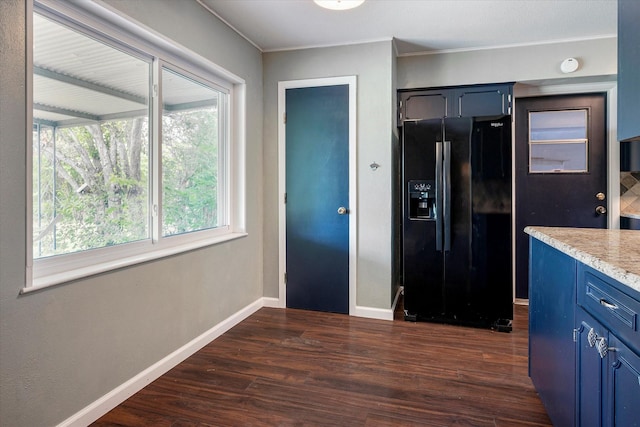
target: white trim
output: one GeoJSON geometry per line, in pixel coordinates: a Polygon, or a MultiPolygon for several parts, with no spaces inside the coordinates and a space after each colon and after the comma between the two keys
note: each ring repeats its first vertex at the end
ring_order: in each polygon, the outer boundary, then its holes
{"type": "Polygon", "coordinates": [[[607,128],[607,193],[606,197],[607,203],[607,227],[611,229],[618,229],[620,221],[620,148],[617,138],[617,81],[604,81],[599,82],[534,86],[524,83],[515,85],[514,92],[514,107],[518,99],[535,96],[545,96],[602,92],[606,92],[607,96],[606,112],[607,128]]]}
{"type": "MultiPolygon", "coordinates": [[[[87,36],[104,37],[120,47],[134,50],[148,58],[154,57],[154,82],[161,92],[160,71],[162,66],[199,81],[206,81],[208,86],[226,94],[227,112],[232,118],[224,117],[223,128],[229,125],[224,168],[220,168],[224,174],[220,181],[225,182],[228,190],[220,193],[225,208],[224,217],[226,225],[212,229],[164,237],[160,236],[161,210],[150,224],[151,236],[146,240],[33,260],[31,241],[33,226],[29,220],[26,227],[27,238],[25,287],[19,292],[22,294],[115,269],[235,239],[246,236],[246,158],[246,85],[243,79],[179,44],[152,30],[99,0],[92,2],[71,2],[64,0],[36,0],[37,12],[47,14],[76,27],[82,27],[87,36]]],[[[155,106],[149,119],[154,124],[151,128],[150,178],[153,182],[150,200],[154,205],[160,207],[161,197],[159,148],[160,96],[154,96],[152,100],[155,106]]],[[[33,165],[31,117],[32,113],[32,73],[28,71],[26,87],[28,128],[27,133],[28,141],[26,170],[31,172],[33,165]]],[[[27,70],[32,68],[32,42],[27,39],[27,70]]],[[[32,28],[33,2],[28,2],[27,15],[27,25],[32,28]]],[[[26,217],[31,219],[32,199],[29,195],[26,199],[26,217]]],[[[31,194],[31,173],[27,173],[26,195],[31,194]]],[[[27,31],[28,38],[32,32],[27,31]]]]}
{"type": "Polygon", "coordinates": [[[232,193],[226,198],[229,202],[229,220],[232,233],[246,233],[246,131],[247,127],[246,112],[246,83],[242,82],[235,84],[230,98],[228,111],[231,116],[229,122],[230,127],[229,132],[230,143],[228,161],[230,165],[228,169],[229,183],[228,189],[232,193]]]}
{"type": "MultiPolygon", "coordinates": [[[[619,187],[620,173],[620,148],[617,139],[617,82],[605,80],[600,82],[553,84],[536,86],[525,82],[517,83],[514,87],[514,104],[512,108],[514,118],[512,131],[513,156],[511,164],[515,165],[515,106],[519,98],[572,94],[600,92],[606,92],[607,96],[606,112],[607,116],[607,155],[608,159],[607,170],[607,208],[608,212],[607,227],[613,229],[619,228],[620,218],[620,191],[619,187]]],[[[512,188],[513,194],[513,217],[512,240],[513,289],[514,303],[521,304],[528,299],[516,299],[515,264],[515,194],[516,190],[515,181],[515,173],[513,173],[513,184],[512,188]]]]}
{"type": "Polygon", "coordinates": [[[291,47],[268,49],[263,49],[262,52],[265,53],[269,53],[286,52],[310,49],[338,48],[342,47],[355,46],[374,43],[388,42],[393,40],[393,37],[383,37],[377,38],[366,39],[355,41],[347,41],[339,43],[316,44],[306,45],[299,45],[291,47]]]}
{"type": "Polygon", "coordinates": [[[280,302],[279,298],[265,297],[262,298],[264,308],[265,307],[274,308],[283,308],[281,307],[280,306],[280,302]]]}
{"type": "MultiPolygon", "coordinates": [[[[24,216],[26,224],[25,229],[26,244],[25,281],[25,285],[31,285],[33,280],[33,196],[33,107],[33,72],[26,72],[25,81],[26,135],[26,163],[25,167],[26,179],[26,186],[24,190],[25,202],[25,209],[24,216]]],[[[26,49],[26,70],[33,70],[33,1],[26,1],[26,25],[27,27],[25,45],[26,49]]]]}
{"type": "Polygon", "coordinates": [[[356,315],[359,311],[356,305],[357,271],[357,222],[358,218],[357,201],[357,136],[356,132],[357,120],[357,76],[343,76],[339,77],[285,81],[278,82],[278,156],[279,238],[279,295],[280,307],[286,307],[286,285],[284,279],[286,268],[286,207],[284,203],[284,195],[286,191],[286,127],[283,119],[286,109],[286,90],[294,88],[345,85],[349,85],[349,224],[349,315],[356,315]]]}
{"type": "Polygon", "coordinates": [[[90,20],[91,29],[103,33],[117,35],[116,39],[120,42],[152,55],[161,57],[165,60],[183,68],[190,69],[194,68],[211,80],[220,84],[224,87],[228,86],[227,82],[236,83],[246,83],[243,79],[179,43],[141,23],[101,0],[68,2],[70,0],[37,0],[41,5],[55,10],[75,20],[90,20]]]}
{"type": "Polygon", "coordinates": [[[399,57],[422,56],[427,55],[442,54],[455,53],[470,52],[488,50],[518,48],[534,46],[541,46],[553,44],[582,42],[594,40],[611,39],[616,39],[618,34],[611,34],[589,37],[582,37],[559,39],[544,41],[540,41],[520,43],[513,43],[509,44],[474,47],[469,47],[446,49],[440,49],[428,51],[411,52],[398,55],[399,57]]]}
{"type": "Polygon", "coordinates": [[[400,296],[404,290],[404,286],[399,286],[396,291],[396,293],[391,309],[385,309],[372,307],[356,306],[350,314],[354,316],[373,319],[392,321],[394,320],[394,315],[400,296]]]}
{"type": "Polygon", "coordinates": [[[242,321],[263,307],[268,306],[268,299],[261,298],[243,308],[176,350],[122,384],[60,423],[58,427],[77,427],[89,425],[155,380],[242,321]]]}
{"type": "Polygon", "coordinates": [[[371,307],[360,306],[356,306],[352,313],[350,311],[350,315],[357,317],[361,317],[365,318],[383,320],[392,321],[394,318],[394,314],[393,309],[386,309],[371,307]]]}
{"type": "Polygon", "coordinates": [[[519,298],[515,298],[514,302],[514,306],[515,305],[529,306],[529,300],[527,299],[519,298]]]}
{"type": "MultiPolygon", "coordinates": [[[[396,46],[396,57],[404,57],[454,53],[470,52],[488,50],[514,48],[564,43],[578,42],[605,39],[615,39],[618,34],[607,34],[589,37],[579,37],[530,42],[474,47],[468,47],[444,49],[424,50],[415,52],[399,53],[396,46]]],[[[256,48],[263,53],[268,53],[292,51],[307,49],[339,47],[372,43],[395,40],[395,37],[386,37],[367,39],[346,41],[339,43],[335,43],[300,45],[285,47],[263,48],[209,7],[201,0],[196,0],[202,7],[212,14],[240,36],[256,48]]]]}
{"type": "Polygon", "coordinates": [[[51,268],[36,269],[40,274],[33,278],[31,284],[22,288],[19,294],[26,294],[71,281],[145,262],[233,240],[247,236],[247,233],[227,233],[219,235],[211,235],[205,238],[186,241],[180,244],[165,246],[160,245],[156,246],[149,243],[141,244],[139,242],[112,247],[96,249],[91,251],[96,253],[103,251],[108,255],[102,256],[93,254],[89,255],[80,253],[71,255],[88,255],[84,257],[85,262],[74,262],[73,257],[62,257],[57,264],[55,259],[43,259],[37,261],[48,261],[51,268]],[[95,261],[90,264],[85,263],[89,257],[95,261]],[[152,249],[142,250],[135,250],[142,247],[152,249]]]}
{"type": "Polygon", "coordinates": [[[209,12],[244,39],[256,48],[261,52],[263,52],[262,48],[247,36],[239,30],[215,11],[212,9],[201,0],[196,0],[196,2],[209,12]]]}

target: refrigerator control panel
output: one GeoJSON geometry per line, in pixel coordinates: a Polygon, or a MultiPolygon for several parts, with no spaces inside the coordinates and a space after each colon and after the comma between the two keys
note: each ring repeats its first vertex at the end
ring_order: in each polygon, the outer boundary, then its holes
{"type": "Polygon", "coordinates": [[[421,181],[415,182],[417,181],[412,181],[413,183],[413,190],[415,191],[426,192],[432,189],[432,183],[430,182],[425,182],[421,181]]]}
{"type": "Polygon", "coordinates": [[[408,210],[409,219],[422,220],[436,220],[436,200],[435,181],[413,180],[409,182],[408,190],[409,194],[408,201],[409,205],[408,210]]]}

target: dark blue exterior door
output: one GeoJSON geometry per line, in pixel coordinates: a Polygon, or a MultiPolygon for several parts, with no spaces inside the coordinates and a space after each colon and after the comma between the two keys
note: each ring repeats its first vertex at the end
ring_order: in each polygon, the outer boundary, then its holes
{"type": "Polygon", "coordinates": [[[290,89],[286,91],[286,268],[287,277],[286,288],[287,307],[341,313],[349,312],[349,147],[349,85],[337,85],[290,89]],[[341,206],[347,210],[339,213],[341,206]]]}
{"type": "MultiPolygon", "coordinates": [[[[597,209],[607,207],[607,152],[606,147],[607,133],[606,94],[585,94],[523,98],[517,100],[515,115],[515,177],[516,183],[515,202],[516,216],[515,220],[516,230],[516,298],[527,298],[529,290],[528,281],[528,235],[523,231],[526,226],[547,226],[593,228],[607,228],[606,210],[601,211],[597,209]],[[536,153],[531,142],[531,136],[534,132],[531,117],[540,113],[565,113],[573,111],[582,111],[587,113],[586,132],[587,142],[582,145],[574,143],[580,139],[572,141],[573,135],[563,137],[560,132],[570,132],[574,128],[558,123],[554,125],[561,135],[555,134],[548,139],[575,142],[564,146],[584,147],[584,171],[563,172],[564,166],[555,166],[546,171],[532,171],[531,166],[538,158],[547,161],[561,156],[547,155],[544,151],[536,153]]],[[[537,144],[538,147],[563,146],[550,140],[543,144],[537,144]]],[[[577,157],[572,153],[564,158],[571,159],[577,157]]]]}

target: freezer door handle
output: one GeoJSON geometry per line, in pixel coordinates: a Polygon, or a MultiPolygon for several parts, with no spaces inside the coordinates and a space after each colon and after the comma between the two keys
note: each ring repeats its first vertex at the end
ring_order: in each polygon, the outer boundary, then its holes
{"type": "Polygon", "coordinates": [[[443,209],[442,200],[443,190],[442,185],[443,181],[442,174],[442,165],[443,161],[442,142],[437,140],[435,144],[436,169],[435,173],[436,179],[436,199],[435,203],[436,213],[436,251],[443,251],[443,209]]]}
{"type": "Polygon", "coordinates": [[[443,186],[444,215],[444,251],[451,251],[451,169],[451,141],[444,141],[444,148],[443,159],[444,157],[443,178],[444,183],[443,186]]]}

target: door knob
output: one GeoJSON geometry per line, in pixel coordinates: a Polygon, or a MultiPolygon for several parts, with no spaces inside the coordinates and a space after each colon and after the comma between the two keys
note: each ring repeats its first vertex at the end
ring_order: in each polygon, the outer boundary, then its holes
{"type": "Polygon", "coordinates": [[[604,193],[600,192],[598,192],[595,196],[597,200],[601,201],[605,200],[605,196],[606,197],[604,193]]]}
{"type": "Polygon", "coordinates": [[[596,207],[595,210],[598,215],[602,215],[606,214],[607,210],[604,206],[599,205],[599,206],[596,207]]]}
{"type": "Polygon", "coordinates": [[[348,211],[346,207],[341,206],[341,207],[338,208],[337,213],[340,215],[344,215],[348,213],[348,211]]]}

